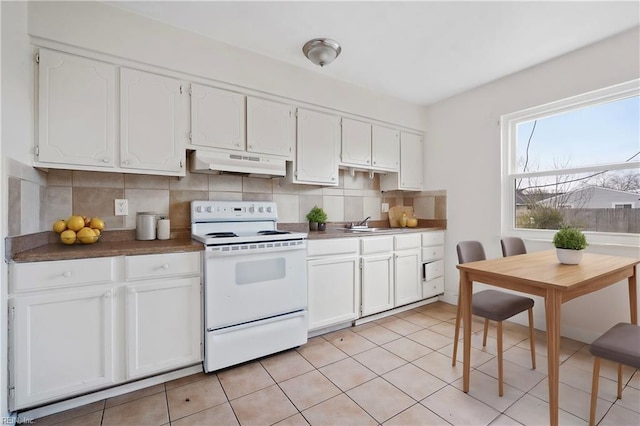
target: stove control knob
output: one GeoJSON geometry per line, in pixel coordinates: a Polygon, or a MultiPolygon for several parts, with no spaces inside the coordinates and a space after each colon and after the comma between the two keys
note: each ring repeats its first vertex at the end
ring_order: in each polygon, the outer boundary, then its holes
{"type": "Polygon", "coordinates": [[[251,212],[252,214],[255,213],[255,208],[254,206],[250,206],[248,210],[250,214],[251,212]]]}
{"type": "Polygon", "coordinates": [[[259,212],[262,213],[264,212],[264,207],[259,207],[259,212]]]}
{"type": "Polygon", "coordinates": [[[210,213],[211,211],[212,213],[212,207],[210,206],[209,205],[206,209],[206,211],[210,213]]]}
{"type": "Polygon", "coordinates": [[[266,210],[269,214],[270,213],[272,212],[272,207],[267,207],[266,210]]]}
{"type": "Polygon", "coordinates": [[[199,213],[203,212],[203,207],[201,206],[197,206],[196,209],[197,212],[199,213]]]}

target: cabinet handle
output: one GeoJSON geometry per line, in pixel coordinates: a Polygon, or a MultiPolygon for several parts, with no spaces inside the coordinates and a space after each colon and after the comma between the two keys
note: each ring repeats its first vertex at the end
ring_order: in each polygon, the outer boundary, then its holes
{"type": "Polygon", "coordinates": [[[136,292],[136,290],[132,288],[130,288],[128,292],[131,294],[135,294],[136,292]]]}
{"type": "Polygon", "coordinates": [[[254,145],[248,145],[250,146],[248,147],[253,149],[254,147],[254,145]]]}
{"type": "Polygon", "coordinates": [[[167,270],[169,269],[169,264],[163,264],[162,267],[162,269],[167,270]]]}
{"type": "Polygon", "coordinates": [[[108,292],[104,294],[104,298],[110,298],[112,296],[111,292],[108,292]]]}
{"type": "Polygon", "coordinates": [[[62,275],[64,278],[68,278],[71,277],[72,273],[70,271],[66,271],[62,273],[62,275]]]}
{"type": "Polygon", "coordinates": [[[103,163],[108,163],[109,161],[109,159],[107,158],[103,158],[103,163]]]}
{"type": "Polygon", "coordinates": [[[126,160],[122,163],[125,165],[129,165],[129,160],[126,160]]]}

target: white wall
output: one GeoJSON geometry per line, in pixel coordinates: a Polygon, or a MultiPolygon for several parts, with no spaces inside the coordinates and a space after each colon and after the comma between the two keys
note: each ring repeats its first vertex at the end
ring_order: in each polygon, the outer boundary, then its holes
{"type": "Polygon", "coordinates": [[[316,73],[251,52],[243,50],[136,15],[126,11],[96,2],[32,2],[29,6],[29,33],[36,36],[137,61],[273,94],[405,126],[416,129],[422,129],[423,110],[416,105],[383,95],[340,81],[325,77],[320,67],[316,73]]]}
{"type": "MultiPolygon", "coordinates": [[[[640,32],[637,28],[627,32],[435,104],[427,108],[425,175],[426,189],[443,189],[447,191],[446,300],[454,304],[457,299],[458,285],[457,257],[455,247],[459,240],[478,240],[484,243],[488,258],[501,256],[499,240],[501,231],[501,160],[499,119],[502,115],[634,79],[640,77],[640,32]]],[[[578,299],[564,306],[563,334],[587,342],[617,321],[628,320],[628,299],[621,283],[615,288],[578,299]],[[603,313],[601,317],[594,316],[593,312],[603,313]]],[[[591,247],[590,250],[630,256],[639,256],[638,248],[612,249],[591,247]]],[[[544,328],[544,305],[541,300],[536,300],[536,328],[544,328]]],[[[552,248],[550,243],[527,242],[530,250],[552,248]]]]}
{"type": "MultiPolygon", "coordinates": [[[[26,30],[27,26],[27,5],[22,2],[1,2],[1,46],[2,62],[1,83],[2,103],[0,159],[0,176],[2,200],[0,230],[2,241],[0,248],[1,259],[4,259],[4,238],[7,234],[7,180],[10,158],[29,164],[31,160],[29,149],[32,145],[33,118],[32,114],[33,84],[33,60],[26,30]]],[[[0,416],[8,416],[7,397],[7,332],[7,294],[7,266],[2,260],[0,275],[0,329],[4,331],[0,333],[0,416]]]]}

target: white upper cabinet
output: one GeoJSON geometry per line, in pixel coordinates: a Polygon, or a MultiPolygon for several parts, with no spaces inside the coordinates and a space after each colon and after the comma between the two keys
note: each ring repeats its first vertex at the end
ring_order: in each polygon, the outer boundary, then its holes
{"type": "Polygon", "coordinates": [[[120,146],[121,150],[120,167],[127,168],[182,173],[185,159],[185,148],[181,136],[183,132],[181,126],[181,82],[175,79],[121,67],[120,74],[120,123],[121,135],[120,146]]]}
{"type": "Polygon", "coordinates": [[[364,122],[346,118],[342,118],[342,135],[341,164],[351,166],[361,166],[371,168],[371,124],[364,122]]]}
{"type": "Polygon", "coordinates": [[[280,156],[292,160],[294,156],[295,132],[295,120],[293,107],[282,103],[251,97],[247,97],[247,114],[246,118],[247,136],[247,152],[280,156]]]}
{"type": "Polygon", "coordinates": [[[245,96],[241,94],[198,84],[191,84],[191,143],[194,147],[219,148],[240,151],[245,151],[245,96]]]}
{"type": "Polygon", "coordinates": [[[423,187],[423,152],[422,135],[405,132],[401,132],[400,139],[400,166],[399,173],[392,173],[380,176],[380,186],[382,191],[400,190],[421,191],[423,187]]]}
{"type": "Polygon", "coordinates": [[[38,100],[38,138],[36,156],[38,162],[72,165],[87,165],[95,167],[114,167],[116,136],[115,105],[116,85],[116,67],[109,64],[43,49],[39,50],[38,100]]]}
{"type": "Polygon", "coordinates": [[[340,117],[320,112],[300,108],[297,112],[297,149],[295,169],[292,183],[302,183],[332,186],[337,186],[339,182],[338,173],[338,162],[341,132],[340,131],[340,117]]]}
{"type": "Polygon", "coordinates": [[[390,171],[397,171],[399,168],[399,159],[400,151],[399,147],[400,141],[398,130],[376,125],[372,125],[372,162],[373,168],[390,171]]]}

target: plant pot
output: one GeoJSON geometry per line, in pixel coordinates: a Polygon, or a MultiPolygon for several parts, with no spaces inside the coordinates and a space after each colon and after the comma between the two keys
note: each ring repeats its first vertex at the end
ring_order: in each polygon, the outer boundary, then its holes
{"type": "Polygon", "coordinates": [[[583,250],[577,250],[565,249],[557,248],[557,256],[559,261],[563,264],[574,265],[579,264],[582,258],[583,254],[583,250]]]}
{"type": "Polygon", "coordinates": [[[318,223],[316,222],[309,222],[309,230],[312,231],[317,231],[318,229],[318,223]]]}
{"type": "Polygon", "coordinates": [[[317,226],[318,231],[326,231],[326,223],[318,223],[317,226]]]}

